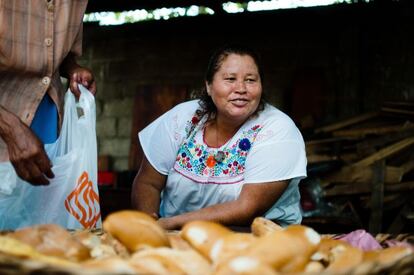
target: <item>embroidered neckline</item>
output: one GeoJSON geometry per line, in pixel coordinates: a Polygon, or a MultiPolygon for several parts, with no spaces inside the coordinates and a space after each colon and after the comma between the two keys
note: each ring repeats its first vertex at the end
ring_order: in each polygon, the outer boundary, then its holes
{"type": "Polygon", "coordinates": [[[245,162],[248,154],[258,134],[263,127],[258,124],[241,132],[242,126],[228,142],[218,148],[210,147],[204,142],[204,131],[197,135],[200,131],[202,126],[204,126],[205,119],[196,119],[193,115],[186,128],[188,138],[180,145],[174,167],[175,170],[185,176],[197,182],[206,183],[233,183],[242,181],[245,168],[245,162]],[[222,162],[217,162],[211,152],[217,151],[220,148],[225,156],[222,162]],[[233,138],[239,136],[235,142],[233,138]]]}

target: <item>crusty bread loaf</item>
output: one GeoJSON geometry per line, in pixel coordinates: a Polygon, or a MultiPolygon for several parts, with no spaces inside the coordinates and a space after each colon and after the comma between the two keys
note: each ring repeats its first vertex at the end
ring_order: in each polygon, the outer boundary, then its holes
{"type": "Polygon", "coordinates": [[[104,273],[130,274],[137,274],[137,270],[131,265],[129,263],[127,260],[114,256],[115,257],[111,257],[99,259],[95,259],[84,262],[82,265],[83,268],[90,269],[95,271],[100,270],[104,273]]]}
{"type": "Polygon", "coordinates": [[[327,272],[338,273],[346,273],[350,270],[354,268],[363,261],[363,251],[357,248],[353,247],[349,245],[340,245],[335,247],[331,251],[331,260],[326,270],[327,272]]]}
{"type": "Polygon", "coordinates": [[[193,221],[184,225],[182,229],[181,235],[183,239],[190,243],[197,251],[207,258],[211,260],[210,254],[213,247],[216,242],[221,239],[225,236],[229,234],[233,234],[233,232],[224,226],[217,223],[206,221],[193,221]]]}
{"type": "Polygon", "coordinates": [[[85,272],[136,274],[228,275],[262,275],[318,273],[335,274],[365,274],[394,264],[400,260],[410,260],[414,252],[410,247],[395,247],[365,252],[352,246],[346,242],[321,236],[311,228],[300,225],[291,225],[282,229],[272,222],[263,218],[255,218],[254,234],[235,232],[220,224],[206,221],[195,221],[186,223],[181,231],[164,231],[152,217],[142,212],[126,210],[114,213],[106,218],[103,225],[106,232],[94,232],[86,231],[70,233],[56,225],[44,225],[27,228],[0,237],[0,253],[23,259],[31,259],[45,264],[72,268],[80,273],[85,272]]]}
{"type": "Polygon", "coordinates": [[[84,245],[89,248],[91,257],[95,259],[100,258],[104,258],[116,256],[120,256],[122,258],[129,258],[130,254],[125,246],[112,236],[108,233],[104,232],[100,232],[100,234],[96,234],[88,230],[84,231],[80,230],[73,232],[73,236],[78,240],[84,245]]]}
{"type": "Polygon", "coordinates": [[[209,257],[215,266],[217,266],[224,262],[228,261],[232,258],[242,254],[256,241],[257,237],[251,234],[247,233],[234,233],[230,234],[227,234],[222,238],[215,242],[210,252],[209,257]]]}
{"type": "Polygon", "coordinates": [[[414,251],[410,248],[408,247],[396,246],[395,247],[391,247],[383,249],[376,250],[370,251],[364,253],[364,259],[363,257],[364,262],[372,262],[375,264],[380,264],[384,266],[387,266],[409,255],[414,253],[414,251]]]}
{"type": "Polygon", "coordinates": [[[297,271],[304,268],[311,255],[318,247],[320,240],[319,234],[312,229],[301,225],[296,225],[291,229],[287,229],[273,232],[265,236],[258,239],[247,251],[245,255],[257,259],[261,262],[272,267],[278,271],[297,271]]]}
{"type": "Polygon", "coordinates": [[[326,272],[339,273],[345,273],[347,272],[362,262],[363,258],[363,251],[357,248],[353,247],[344,241],[329,239],[331,238],[323,238],[316,252],[311,257],[312,260],[321,262],[326,268],[326,272]]]}
{"type": "MultiPolygon", "coordinates": [[[[241,257],[249,262],[260,262],[260,266],[268,266],[280,271],[289,272],[295,272],[304,270],[312,254],[318,246],[320,241],[320,236],[311,228],[299,225],[291,226],[286,229],[273,231],[262,237],[257,238],[252,235],[239,233],[235,233],[223,226],[215,223],[203,221],[189,222],[183,227],[182,236],[203,255],[212,261],[217,268],[221,270],[226,267],[221,267],[226,260],[241,257]]],[[[238,263],[245,263],[243,261],[238,263]]]]}
{"type": "Polygon", "coordinates": [[[259,274],[262,275],[275,275],[280,274],[275,271],[272,267],[258,260],[258,259],[246,256],[238,256],[226,262],[217,268],[215,275],[255,275],[259,274]]]}
{"type": "Polygon", "coordinates": [[[311,257],[311,260],[320,262],[324,264],[325,266],[329,265],[330,260],[332,260],[331,250],[335,247],[339,245],[346,245],[348,244],[344,241],[340,240],[336,240],[326,237],[322,237],[319,245],[317,249],[313,254],[311,257]]]}
{"type": "Polygon", "coordinates": [[[325,268],[323,264],[321,262],[313,261],[309,261],[306,265],[304,271],[306,273],[314,274],[318,274],[322,272],[325,268]]]}
{"type": "Polygon", "coordinates": [[[256,217],[253,221],[251,225],[251,228],[252,234],[259,237],[264,236],[275,231],[278,231],[283,229],[282,227],[274,222],[263,217],[256,217]]]}
{"type": "Polygon", "coordinates": [[[62,267],[74,267],[78,265],[71,261],[53,256],[50,256],[39,253],[35,248],[30,245],[23,242],[14,238],[8,236],[4,236],[0,235],[0,254],[11,255],[18,258],[27,259],[38,261],[47,264],[62,267]]]}
{"type": "Polygon", "coordinates": [[[209,262],[202,256],[193,250],[179,250],[163,247],[165,248],[155,248],[143,250],[133,254],[130,263],[138,270],[142,270],[146,269],[146,272],[150,274],[183,274],[206,275],[213,273],[209,262]]]}
{"type": "Polygon", "coordinates": [[[37,251],[45,255],[58,257],[73,261],[82,261],[90,258],[89,249],[62,227],[54,224],[44,224],[20,229],[7,235],[21,241],[33,247],[37,251]]]}
{"type": "Polygon", "coordinates": [[[129,210],[125,210],[110,214],[103,223],[103,228],[114,237],[127,247],[129,251],[134,252],[147,247],[158,247],[169,246],[169,243],[167,235],[163,228],[159,226],[155,219],[148,215],[142,212],[129,210]]]}
{"type": "Polygon", "coordinates": [[[184,240],[180,234],[176,233],[172,233],[168,232],[167,234],[170,244],[171,248],[179,250],[185,250],[194,249],[188,242],[184,240]]]}

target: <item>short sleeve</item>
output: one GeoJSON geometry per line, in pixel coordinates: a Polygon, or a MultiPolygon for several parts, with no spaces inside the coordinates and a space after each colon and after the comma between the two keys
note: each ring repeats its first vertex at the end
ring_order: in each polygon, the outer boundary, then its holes
{"type": "Polygon", "coordinates": [[[191,118],[191,114],[195,112],[194,107],[196,103],[191,101],[178,105],[158,118],[145,128],[138,134],[140,144],[146,157],[152,166],[160,173],[166,176],[172,168],[175,162],[179,146],[182,143],[185,136],[185,126],[187,121],[191,118]]]}
{"type": "Polygon", "coordinates": [[[274,121],[265,126],[257,136],[256,140],[246,160],[245,183],[257,183],[279,181],[306,177],[306,168],[307,162],[304,141],[299,131],[293,122],[288,117],[287,119],[274,121]]]}

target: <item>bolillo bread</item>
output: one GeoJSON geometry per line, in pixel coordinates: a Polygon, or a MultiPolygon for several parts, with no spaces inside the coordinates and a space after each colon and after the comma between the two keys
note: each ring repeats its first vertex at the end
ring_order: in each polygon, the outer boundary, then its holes
{"type": "Polygon", "coordinates": [[[109,257],[100,259],[95,259],[87,261],[83,263],[82,262],[82,267],[88,270],[95,271],[95,272],[99,270],[103,272],[105,274],[109,273],[126,274],[136,274],[137,270],[131,265],[129,263],[127,260],[115,256],[111,256],[113,257],[109,257]]]}
{"type": "Polygon", "coordinates": [[[194,248],[201,254],[208,259],[211,260],[211,253],[212,249],[216,242],[228,235],[233,234],[233,231],[220,224],[212,222],[206,221],[193,221],[185,224],[182,229],[181,234],[182,238],[188,242],[194,248]]]}
{"type": "Polygon", "coordinates": [[[208,275],[212,273],[212,269],[209,262],[202,256],[193,250],[179,250],[163,247],[161,248],[153,248],[140,251],[135,253],[130,260],[130,264],[136,268],[136,270],[142,273],[157,274],[185,274],[204,275],[208,275]]]}
{"type": "Polygon", "coordinates": [[[123,244],[131,253],[147,247],[160,247],[169,246],[169,241],[166,233],[163,228],[159,225],[154,218],[142,212],[130,210],[125,210],[110,214],[103,223],[104,230],[106,231],[123,244]]]}
{"type": "Polygon", "coordinates": [[[45,255],[57,257],[76,262],[83,261],[90,258],[90,253],[89,249],[62,227],[54,224],[44,224],[20,229],[8,234],[9,237],[16,239],[33,247],[38,252],[45,255]]]}
{"type": "Polygon", "coordinates": [[[317,248],[320,241],[320,237],[318,233],[309,227],[298,225],[294,225],[282,230],[273,232],[265,236],[260,238],[246,251],[245,256],[257,259],[263,264],[271,266],[277,271],[290,272],[295,272],[304,270],[311,255],[317,248]]]}
{"type": "Polygon", "coordinates": [[[253,221],[251,225],[251,230],[253,235],[260,237],[267,235],[275,231],[283,230],[283,228],[279,225],[272,221],[263,217],[256,217],[253,221]]]}
{"type": "Polygon", "coordinates": [[[379,264],[383,266],[387,266],[392,264],[397,261],[398,261],[407,256],[414,253],[412,249],[408,247],[396,246],[395,247],[391,247],[383,249],[376,250],[370,251],[365,252],[363,258],[364,262],[372,262],[376,264],[379,264]]]}
{"type": "Polygon", "coordinates": [[[40,253],[33,248],[32,246],[13,238],[6,236],[0,236],[0,254],[4,254],[19,258],[32,260],[37,261],[49,265],[61,267],[77,267],[79,264],[64,259],[52,256],[48,256],[40,253]]]}
{"type": "Polygon", "coordinates": [[[232,234],[227,234],[222,238],[215,242],[210,252],[209,257],[215,266],[217,266],[224,262],[228,261],[230,259],[239,255],[248,249],[257,239],[254,235],[247,233],[230,233],[232,234]]]}
{"type": "Polygon", "coordinates": [[[258,274],[263,275],[275,275],[280,274],[270,266],[259,261],[258,259],[246,256],[238,256],[224,263],[224,264],[217,268],[215,275],[228,275],[232,274],[237,275],[254,275],[258,274]]]}
{"type": "Polygon", "coordinates": [[[339,240],[335,240],[328,238],[323,238],[316,252],[312,255],[311,260],[318,262],[326,266],[326,272],[339,273],[345,273],[349,271],[354,268],[362,262],[363,258],[363,251],[357,248],[353,247],[344,241],[339,240]]]}

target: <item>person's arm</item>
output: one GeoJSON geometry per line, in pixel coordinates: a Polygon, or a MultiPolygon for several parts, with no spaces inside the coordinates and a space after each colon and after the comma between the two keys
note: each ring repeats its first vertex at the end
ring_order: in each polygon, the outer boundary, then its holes
{"type": "Polygon", "coordinates": [[[52,164],[47,155],[41,142],[28,126],[25,125],[18,117],[1,106],[0,107],[0,137],[3,139],[7,146],[10,161],[14,167],[18,176],[24,180],[34,185],[45,185],[49,183],[47,178],[51,178],[55,177],[51,169],[52,164]]]}
{"type": "Polygon", "coordinates": [[[84,86],[94,95],[96,94],[96,84],[93,73],[88,69],[79,65],[76,61],[76,58],[74,54],[70,52],[63,61],[60,67],[60,72],[62,76],[69,79],[69,85],[70,89],[75,96],[78,97],[80,96],[80,92],[77,84],[81,84],[84,86]]]}
{"type": "Polygon", "coordinates": [[[186,222],[197,220],[204,220],[216,222],[226,225],[249,225],[255,217],[264,214],[278,199],[283,193],[287,186],[289,181],[278,181],[278,182],[247,184],[243,186],[240,196],[237,200],[214,205],[198,210],[167,218],[160,218],[159,223],[164,229],[180,229],[186,222]]]}
{"type": "Polygon", "coordinates": [[[158,215],[160,203],[160,194],[165,185],[166,179],[167,176],[161,174],[153,168],[144,155],[140,169],[135,178],[133,183],[132,190],[131,199],[133,208],[146,213],[158,219],[158,215]]]}

